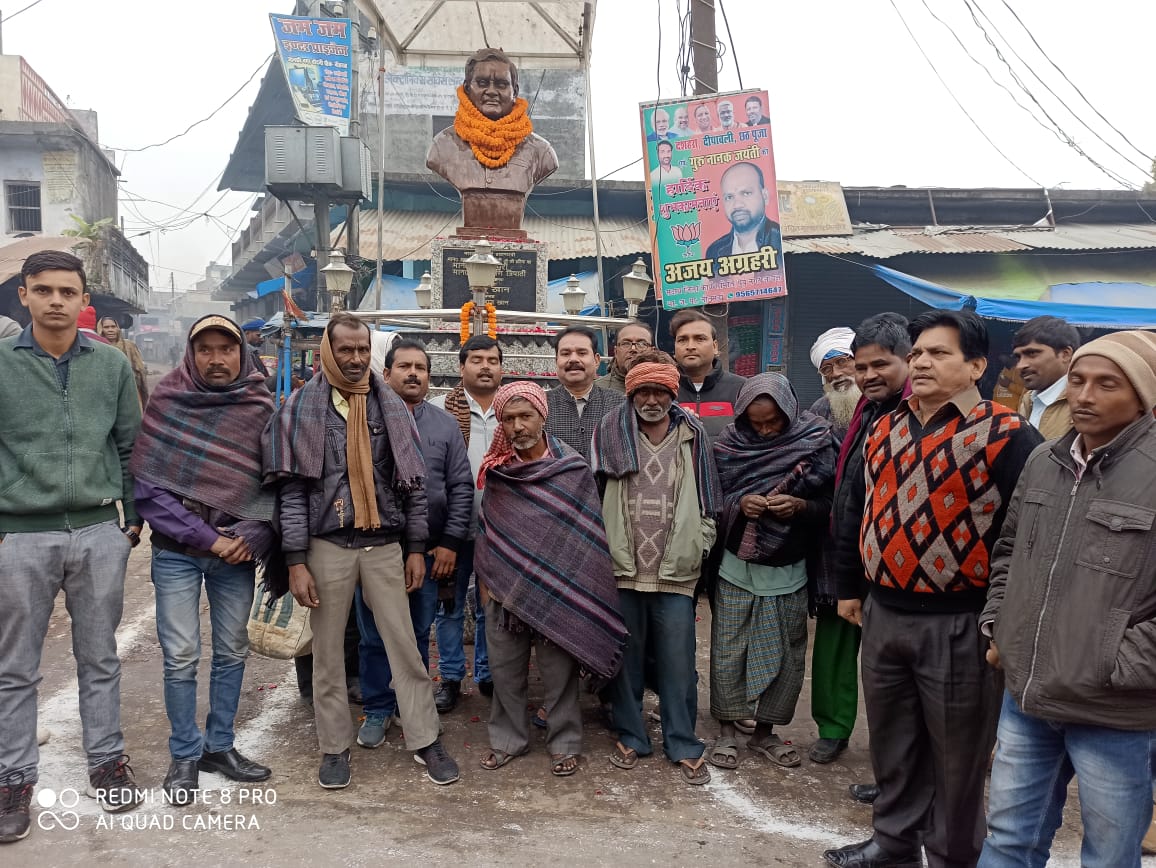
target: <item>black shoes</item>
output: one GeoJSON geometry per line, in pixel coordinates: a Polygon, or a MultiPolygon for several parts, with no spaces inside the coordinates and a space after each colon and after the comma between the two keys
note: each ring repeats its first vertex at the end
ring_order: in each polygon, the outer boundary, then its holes
{"type": "Polygon", "coordinates": [[[327,789],[340,789],[348,786],[351,780],[350,761],[350,751],[347,749],[339,754],[324,754],[320,768],[318,778],[320,786],[327,789]]]}
{"type": "Polygon", "coordinates": [[[479,693],[488,698],[492,698],[494,691],[493,681],[488,679],[478,682],[479,693]]]}
{"type": "Polygon", "coordinates": [[[809,752],[809,757],[812,762],[819,764],[827,764],[832,762],[848,748],[848,739],[820,738],[812,747],[809,752]]]}
{"type": "Polygon", "coordinates": [[[453,711],[456,707],[460,698],[461,688],[460,681],[442,681],[435,692],[435,703],[436,709],[439,714],[447,713],[453,711]]]}
{"type": "Polygon", "coordinates": [[[823,857],[828,864],[840,868],[922,868],[922,859],[918,850],[900,856],[887,852],[872,839],[865,842],[825,851],[823,857]]]}
{"type": "Polygon", "coordinates": [[[871,804],[878,798],[880,790],[878,786],[873,782],[868,784],[856,784],[850,785],[848,789],[851,796],[855,801],[865,804],[871,804]]]}
{"type": "Polygon", "coordinates": [[[459,780],[459,768],[455,761],[448,755],[439,740],[435,740],[432,744],[415,752],[414,761],[426,767],[427,777],[434,783],[440,785],[449,785],[459,780]]]}
{"type": "Polygon", "coordinates": [[[120,813],[134,809],[142,803],[145,794],[137,787],[129,762],[129,756],[123,756],[107,761],[89,772],[89,786],[86,791],[87,795],[96,799],[104,811],[110,813],[120,813]]]}
{"type": "Polygon", "coordinates": [[[199,781],[198,760],[183,760],[173,759],[162,785],[163,789],[171,804],[183,806],[189,804],[194,801],[196,791],[199,787],[199,781]]]}
{"type": "Polygon", "coordinates": [[[233,747],[226,751],[216,752],[204,752],[199,761],[199,770],[219,773],[234,781],[249,783],[265,781],[271,776],[271,769],[246,758],[233,747]]]}
{"type": "Polygon", "coordinates": [[[24,773],[18,772],[9,774],[0,780],[0,843],[9,843],[21,840],[29,834],[30,826],[30,806],[34,784],[25,782],[24,773]]]}

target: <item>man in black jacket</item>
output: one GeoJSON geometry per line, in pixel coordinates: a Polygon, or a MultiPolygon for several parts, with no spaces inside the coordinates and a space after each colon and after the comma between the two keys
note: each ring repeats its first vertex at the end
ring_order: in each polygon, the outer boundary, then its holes
{"type": "Polygon", "coordinates": [[[589,463],[591,437],[603,416],[615,409],[626,399],[624,394],[604,389],[595,384],[600,359],[597,349],[597,337],[592,330],[584,326],[570,326],[559,333],[554,340],[559,384],[547,394],[549,414],[546,421],[546,432],[564,442],[576,451],[589,463]]]}
{"type": "MultiPolygon", "coordinates": [[[[427,673],[429,664],[430,631],[434,621],[439,595],[439,586],[448,583],[451,597],[459,550],[468,537],[475,484],[465,446],[457,421],[444,411],[425,402],[429,389],[429,357],[421,342],[401,338],[388,350],[384,365],[386,382],[411,410],[421,439],[421,451],[426,467],[425,489],[428,507],[428,535],[425,579],[420,589],[410,593],[409,608],[418,649],[427,673]]],[[[371,749],[382,745],[397,708],[396,692],[390,687],[393,676],[385,645],[376,627],[374,614],[359,587],[355,599],[360,636],[360,676],[365,718],[356,738],[359,745],[371,749]]]]}
{"type": "Polygon", "coordinates": [[[291,396],[270,421],[266,437],[265,471],[267,478],[281,480],[279,515],[291,591],[298,603],[312,610],[316,731],[323,758],[318,777],[322,788],[341,789],[350,783],[349,749],[355,735],[345,693],[343,639],[355,589],[361,585],[391,661],[398,706],[405,722],[407,746],[435,784],[450,784],[458,779],[458,767],[441,746],[432,686],[414,642],[407,594],[419,590],[424,580],[428,532],[426,491],[422,488],[426,471],[413,418],[405,404],[370,369],[370,329],[352,314],[340,313],[330,318],[320,349],[322,371],[291,396]]]}
{"type": "MultiPolygon", "coordinates": [[[[832,762],[846,748],[858,714],[858,653],[861,636],[861,601],[867,589],[858,542],[866,495],[863,467],[863,445],[876,419],[896,408],[906,388],[908,371],[906,359],[911,347],[906,318],[891,312],[871,317],[860,324],[851,343],[857,385],[863,393],[841,447],[832,515],[829,571],[819,577],[815,595],[816,623],[812,662],[812,715],[818,727],[819,739],[809,752],[813,762],[832,762]]],[[[872,784],[856,784],[851,787],[852,796],[863,802],[873,801],[879,790],[872,784]]]]}
{"type": "Polygon", "coordinates": [[[682,408],[698,417],[705,427],[712,445],[722,430],[735,419],[734,405],[746,378],[726,371],[720,359],[716,328],[707,316],[696,310],[687,309],[677,312],[671,320],[670,332],[674,342],[674,358],[680,369],[680,383],[677,401],[682,408]]]}

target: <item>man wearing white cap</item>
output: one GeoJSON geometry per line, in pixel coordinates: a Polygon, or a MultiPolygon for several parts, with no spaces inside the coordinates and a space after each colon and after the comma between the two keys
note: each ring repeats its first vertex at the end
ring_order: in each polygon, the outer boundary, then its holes
{"type": "Polygon", "coordinates": [[[851,347],[856,333],[848,327],[835,327],[824,332],[816,339],[810,350],[810,360],[822,377],[824,393],[810,408],[811,412],[831,422],[836,440],[841,443],[849,427],[861,394],[854,380],[854,360],[851,347]]]}
{"type": "Polygon", "coordinates": [[[1065,393],[1075,430],[1036,449],[1025,466],[993,553],[987,603],[979,618],[980,631],[990,640],[989,663],[1004,670],[1006,683],[990,787],[988,834],[979,864],[985,868],[1045,863],[1073,776],[1078,778],[1083,837],[1081,864],[1088,866],[1140,866],[1141,842],[1151,822],[1152,748],[1156,741],[1156,572],[1151,567],[1156,538],[1156,488],[1151,484],[1156,467],[1156,333],[1127,330],[1102,337],[1080,348],[1073,357],[1065,393]]]}

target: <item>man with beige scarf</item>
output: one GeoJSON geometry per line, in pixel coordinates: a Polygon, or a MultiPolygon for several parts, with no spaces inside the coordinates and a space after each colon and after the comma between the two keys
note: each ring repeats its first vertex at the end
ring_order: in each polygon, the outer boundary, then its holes
{"type": "Polygon", "coordinates": [[[414,642],[407,595],[420,588],[424,578],[427,535],[427,499],[422,485],[425,472],[416,429],[406,405],[370,368],[370,329],[353,314],[341,313],[330,318],[321,347],[322,371],[289,398],[265,430],[265,478],[281,480],[279,514],[291,592],[298,603],[311,609],[314,662],[314,701],[318,742],[323,756],[318,779],[324,789],[347,787],[351,778],[349,758],[355,730],[346,700],[343,637],[356,586],[360,585],[390,659],[407,746],[435,784],[450,784],[458,779],[458,767],[441,746],[432,685],[414,642]]]}

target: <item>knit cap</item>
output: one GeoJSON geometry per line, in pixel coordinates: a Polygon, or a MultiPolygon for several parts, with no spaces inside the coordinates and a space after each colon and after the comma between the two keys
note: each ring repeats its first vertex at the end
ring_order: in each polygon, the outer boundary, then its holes
{"type": "Polygon", "coordinates": [[[1156,407],[1156,333],[1142,330],[1132,330],[1113,333],[1089,342],[1076,351],[1072,359],[1073,364],[1081,357],[1091,355],[1101,356],[1115,363],[1123,372],[1137,393],[1144,407],[1150,409],[1156,407]]]}

